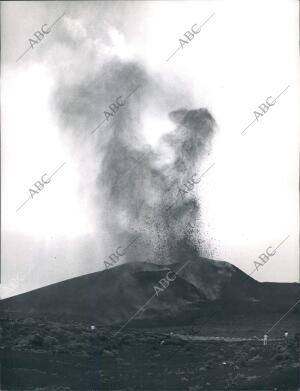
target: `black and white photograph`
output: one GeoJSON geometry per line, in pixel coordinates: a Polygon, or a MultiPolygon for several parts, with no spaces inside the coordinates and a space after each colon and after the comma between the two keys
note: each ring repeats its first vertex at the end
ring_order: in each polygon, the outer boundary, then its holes
{"type": "Polygon", "coordinates": [[[299,250],[299,145],[300,115],[299,0],[104,0],[80,1],[1,1],[1,251],[0,274],[0,391],[300,391],[300,273],[299,250]]]}

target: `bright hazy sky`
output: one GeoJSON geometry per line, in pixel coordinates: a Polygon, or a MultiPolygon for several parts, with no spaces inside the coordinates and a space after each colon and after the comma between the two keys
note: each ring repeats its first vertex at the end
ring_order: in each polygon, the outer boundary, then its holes
{"type": "MultiPolygon", "coordinates": [[[[209,157],[199,167],[200,173],[215,162],[196,191],[202,206],[202,235],[211,250],[208,256],[232,263],[247,273],[253,272],[255,260],[270,246],[274,248],[289,235],[286,241],[264,267],[251,276],[258,281],[299,281],[298,215],[299,79],[298,41],[298,2],[293,0],[271,1],[238,1],[230,1],[64,2],[2,2],[2,297],[35,288],[75,276],[103,269],[103,262],[113,250],[109,241],[109,232],[99,230],[91,197],[94,191],[96,174],[92,157],[92,138],[83,143],[80,152],[76,142],[65,136],[59,126],[51,101],[59,75],[79,80],[107,56],[116,55],[123,60],[137,60],[145,66],[150,74],[155,74],[188,91],[196,107],[207,107],[216,119],[218,128],[209,157]],[[50,25],[65,12],[65,14],[42,41],[16,62],[29,45],[29,38],[46,23],[50,25]],[[29,197],[29,188],[45,174],[49,176],[65,162],[42,192],[29,201],[16,213],[17,208],[29,197]],[[179,38],[194,25],[203,23],[214,14],[194,39],[167,62],[168,57],[179,47],[179,38]],[[269,111],[241,135],[244,128],[255,119],[254,112],[270,95],[273,99],[289,86],[269,111]],[[16,277],[20,279],[13,290],[8,288],[9,282],[16,277]]],[[[168,118],[156,118],[149,109],[143,119],[143,131],[149,143],[154,145],[159,136],[173,128],[168,118]]],[[[104,108],[99,108],[100,120],[104,108]]]]}

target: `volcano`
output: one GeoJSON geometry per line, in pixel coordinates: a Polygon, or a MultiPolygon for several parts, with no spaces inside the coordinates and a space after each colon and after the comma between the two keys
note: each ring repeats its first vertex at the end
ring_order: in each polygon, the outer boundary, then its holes
{"type": "Polygon", "coordinates": [[[270,312],[284,313],[286,309],[293,305],[299,295],[300,284],[294,283],[260,283],[229,263],[202,258],[197,258],[186,263],[181,262],[168,265],[163,265],[141,262],[131,262],[106,270],[93,273],[70,279],[2,300],[1,305],[1,313],[15,317],[36,317],[50,319],[58,319],[88,321],[92,321],[98,324],[119,326],[133,318],[127,326],[156,327],[171,325],[197,324],[202,321],[213,311],[218,318],[230,318],[234,313],[251,317],[270,312]],[[160,283],[170,271],[176,274],[164,289],[160,283]],[[155,287],[161,287],[158,291],[155,287]]]}

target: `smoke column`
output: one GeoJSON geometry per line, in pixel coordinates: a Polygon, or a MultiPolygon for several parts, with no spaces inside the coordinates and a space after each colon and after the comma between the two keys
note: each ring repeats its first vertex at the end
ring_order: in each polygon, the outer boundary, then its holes
{"type": "Polygon", "coordinates": [[[178,190],[195,174],[199,177],[199,161],[206,151],[213,133],[215,122],[208,110],[204,109],[191,110],[174,106],[178,101],[186,102],[185,94],[175,90],[161,80],[149,76],[140,64],[115,60],[104,63],[98,73],[85,84],[60,85],[59,93],[66,98],[59,100],[58,110],[64,125],[72,129],[73,135],[82,141],[83,134],[77,129],[88,128],[80,114],[85,108],[85,117],[89,112],[92,117],[101,116],[104,108],[115,102],[118,96],[123,104],[117,112],[112,115],[96,135],[94,164],[97,170],[96,183],[99,197],[94,201],[102,205],[102,222],[113,237],[113,241],[118,246],[124,246],[138,236],[137,244],[126,255],[127,261],[148,261],[162,264],[166,264],[184,260],[188,257],[198,257],[198,250],[191,234],[187,234],[188,223],[195,227],[200,205],[191,191],[183,199],[178,190]],[[173,131],[163,134],[156,148],[150,147],[143,135],[142,122],[143,114],[154,101],[160,106],[161,115],[168,116],[173,123],[173,131]],[[177,108],[169,113],[163,111],[171,106],[177,108]]]}

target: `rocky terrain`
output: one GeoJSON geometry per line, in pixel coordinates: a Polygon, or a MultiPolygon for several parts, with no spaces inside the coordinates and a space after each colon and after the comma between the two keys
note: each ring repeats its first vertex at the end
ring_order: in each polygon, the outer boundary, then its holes
{"type": "Polygon", "coordinates": [[[254,332],[260,336],[264,332],[254,325],[250,329],[246,321],[232,320],[230,333],[226,322],[216,322],[211,319],[204,325],[189,327],[142,329],[128,329],[114,337],[114,329],[98,326],[92,331],[91,325],[75,322],[71,323],[48,321],[29,318],[16,320],[2,320],[2,336],[5,342],[0,351],[1,363],[1,382],[3,390],[167,390],[213,390],[283,390],[296,391],[299,383],[299,340],[293,337],[286,341],[282,339],[282,330],[289,329],[294,336],[298,325],[293,317],[284,323],[270,340],[267,347],[253,337],[254,332]],[[227,336],[225,341],[219,338],[205,340],[205,335],[222,335],[227,336]],[[192,340],[191,335],[202,335],[202,341],[192,340]],[[186,341],[176,337],[177,333],[186,335],[186,341]],[[236,337],[242,337],[237,342],[236,337]],[[171,331],[175,336],[170,335],[171,331]]]}
{"type": "Polygon", "coordinates": [[[276,324],[297,300],[299,296],[299,284],[260,283],[230,264],[201,258],[185,264],[159,265],[147,263],[130,263],[42,288],[1,301],[1,343],[0,348],[1,370],[1,390],[161,390],[213,391],[228,390],[297,391],[299,386],[299,334],[300,326],[299,305],[294,307],[280,322],[276,324]],[[173,281],[155,296],[155,288],[171,269],[173,281]],[[262,336],[275,325],[269,335],[268,345],[263,347],[262,336]],[[289,332],[288,340],[284,338],[285,330],[289,332]],[[136,314],[147,301],[146,306],[136,314]]]}

